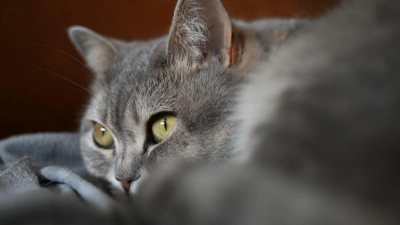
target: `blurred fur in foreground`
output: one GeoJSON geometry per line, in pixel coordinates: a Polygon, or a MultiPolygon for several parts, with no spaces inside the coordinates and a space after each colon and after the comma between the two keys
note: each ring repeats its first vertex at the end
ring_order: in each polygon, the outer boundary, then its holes
{"type": "Polygon", "coordinates": [[[244,162],[215,168],[192,165],[176,165],[154,174],[140,186],[132,207],[117,208],[111,213],[98,212],[77,202],[56,201],[52,198],[24,199],[23,203],[0,209],[4,216],[0,217],[0,224],[49,222],[84,224],[170,224],[272,224],[276,225],[313,224],[399,224],[400,190],[398,175],[400,171],[400,84],[400,2],[395,0],[358,0],[348,2],[323,18],[311,24],[308,30],[275,52],[268,63],[259,65],[251,81],[243,91],[238,109],[237,117],[243,120],[237,147],[248,155],[244,162]],[[19,217],[8,213],[19,206],[19,217]],[[45,205],[39,208],[38,201],[45,205]]]}
{"type": "Polygon", "coordinates": [[[239,131],[242,135],[238,144],[239,148],[249,154],[245,164],[216,169],[174,169],[144,184],[138,194],[139,204],[147,214],[146,220],[151,220],[153,224],[345,224],[399,224],[400,188],[398,176],[400,167],[400,2],[392,0],[361,0],[347,2],[310,26],[309,30],[281,48],[272,56],[269,62],[260,65],[247,87],[243,90],[238,115],[245,122],[239,131]]]}

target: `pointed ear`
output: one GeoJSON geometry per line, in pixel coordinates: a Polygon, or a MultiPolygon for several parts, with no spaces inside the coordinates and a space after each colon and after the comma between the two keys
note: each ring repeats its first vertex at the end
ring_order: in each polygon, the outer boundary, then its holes
{"type": "Polygon", "coordinates": [[[86,61],[87,65],[97,74],[102,74],[106,70],[115,54],[117,50],[116,46],[109,40],[94,32],[87,28],[79,26],[73,26],[68,29],[68,34],[71,41],[77,50],[86,61]]]}
{"type": "Polygon", "coordinates": [[[228,15],[224,8],[219,0],[179,0],[175,9],[173,21],[170,31],[168,46],[168,61],[173,64],[185,62],[188,65],[201,63],[205,60],[217,60],[223,65],[227,67],[232,65],[232,57],[231,49],[233,48],[232,31],[232,26],[228,15]]]}

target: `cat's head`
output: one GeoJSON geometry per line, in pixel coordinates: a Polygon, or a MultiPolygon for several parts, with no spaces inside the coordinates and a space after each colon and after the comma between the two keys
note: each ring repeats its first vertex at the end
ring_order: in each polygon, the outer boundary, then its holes
{"type": "Polygon", "coordinates": [[[180,0],[177,5],[169,35],[149,41],[125,42],[101,36],[88,29],[81,27],[73,27],[69,29],[70,38],[96,76],[91,88],[93,94],[81,123],[81,148],[84,159],[89,171],[95,175],[105,178],[121,189],[132,190],[131,184],[156,165],[175,157],[213,161],[226,160],[234,155],[229,145],[235,132],[235,123],[230,118],[235,92],[244,80],[246,71],[254,61],[261,56],[266,47],[256,41],[257,35],[242,25],[233,25],[219,0],[180,0]]]}

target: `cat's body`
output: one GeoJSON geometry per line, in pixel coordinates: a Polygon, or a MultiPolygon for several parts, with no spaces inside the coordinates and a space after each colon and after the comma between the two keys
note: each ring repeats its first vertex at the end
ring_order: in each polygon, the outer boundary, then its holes
{"type": "Polygon", "coordinates": [[[266,63],[261,63],[241,95],[237,114],[245,121],[240,128],[242,136],[237,146],[248,154],[248,160],[241,165],[215,169],[196,168],[192,169],[185,167],[171,170],[144,184],[138,196],[141,207],[146,206],[146,220],[151,220],[155,224],[358,224],[399,224],[400,190],[400,151],[400,2],[393,0],[357,0],[347,2],[321,19],[314,22],[308,30],[280,48],[266,63]],[[150,217],[155,214],[160,217],[150,217]]]}
{"type": "Polygon", "coordinates": [[[81,124],[81,146],[83,157],[90,172],[99,177],[105,178],[120,189],[124,188],[129,193],[131,184],[145,174],[148,169],[175,157],[219,163],[237,155],[232,146],[237,124],[231,117],[237,90],[242,85],[255,62],[268,59],[270,53],[287,39],[303,27],[305,21],[271,19],[248,23],[241,21],[231,21],[219,1],[190,1],[184,0],[178,2],[170,34],[164,37],[144,42],[137,41],[128,43],[102,37],[85,28],[77,27],[71,28],[69,33],[73,42],[97,77],[92,86],[93,95],[81,124]],[[158,143],[152,135],[152,125],[159,115],[166,115],[176,119],[176,124],[166,139],[158,143]],[[101,124],[114,138],[114,146],[103,148],[94,142],[93,135],[96,124],[101,124]]]}
{"type": "MultiPolygon", "coordinates": [[[[47,221],[57,221],[62,215],[78,224],[108,224],[113,221],[119,224],[267,224],[298,225],[321,224],[399,224],[400,196],[399,174],[400,120],[400,25],[400,2],[396,0],[354,0],[345,4],[326,16],[316,21],[307,29],[275,51],[268,62],[260,63],[250,82],[240,94],[237,117],[243,121],[237,130],[240,140],[236,142],[238,150],[248,153],[247,160],[240,165],[226,165],[218,168],[188,165],[157,172],[141,185],[131,208],[125,207],[117,214],[100,213],[92,208],[84,207],[78,201],[63,203],[52,198],[44,199],[55,206],[50,209],[36,206],[38,201],[25,201],[21,208],[28,219],[25,224],[47,221]],[[50,213],[47,219],[41,215],[45,212],[50,213]]],[[[11,221],[21,221],[20,217],[11,217],[11,221]]]]}

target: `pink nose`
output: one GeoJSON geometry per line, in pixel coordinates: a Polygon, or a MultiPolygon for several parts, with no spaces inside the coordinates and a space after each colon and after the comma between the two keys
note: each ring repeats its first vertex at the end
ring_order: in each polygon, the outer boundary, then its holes
{"type": "Polygon", "coordinates": [[[125,191],[129,191],[131,185],[133,181],[134,180],[130,178],[122,179],[116,178],[121,184],[123,188],[125,191]]]}

